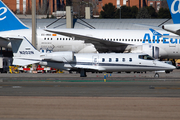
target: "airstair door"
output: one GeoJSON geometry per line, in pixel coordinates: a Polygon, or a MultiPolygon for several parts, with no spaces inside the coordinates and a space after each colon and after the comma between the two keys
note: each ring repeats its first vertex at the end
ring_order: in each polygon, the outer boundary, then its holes
{"type": "Polygon", "coordinates": [[[94,66],[98,66],[99,64],[99,60],[97,55],[95,56],[93,56],[92,59],[92,65],[94,66]]]}

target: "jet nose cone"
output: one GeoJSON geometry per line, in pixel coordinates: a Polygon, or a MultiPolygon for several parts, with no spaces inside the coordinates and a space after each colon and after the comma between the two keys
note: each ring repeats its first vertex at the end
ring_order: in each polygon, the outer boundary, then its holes
{"type": "Polygon", "coordinates": [[[174,70],[172,69],[176,69],[176,67],[172,65],[168,64],[166,65],[167,69],[174,70]]]}

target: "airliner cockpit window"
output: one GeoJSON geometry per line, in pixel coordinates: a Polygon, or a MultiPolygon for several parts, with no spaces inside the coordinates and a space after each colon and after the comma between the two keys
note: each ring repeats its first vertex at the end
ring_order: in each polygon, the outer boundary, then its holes
{"type": "Polygon", "coordinates": [[[139,55],[140,60],[141,59],[148,60],[154,60],[151,56],[147,55],[139,55]]]}

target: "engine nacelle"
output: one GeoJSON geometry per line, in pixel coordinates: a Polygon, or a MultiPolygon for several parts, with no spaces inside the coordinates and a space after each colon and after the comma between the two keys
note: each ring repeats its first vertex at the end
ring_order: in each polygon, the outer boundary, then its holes
{"type": "Polygon", "coordinates": [[[57,52],[47,53],[40,56],[43,57],[45,60],[49,60],[61,62],[69,62],[74,60],[74,53],[71,51],[68,51],[64,52],[57,52]]]}
{"type": "Polygon", "coordinates": [[[148,44],[146,45],[142,45],[131,47],[131,51],[129,52],[134,53],[145,53],[156,59],[158,59],[160,57],[159,52],[159,47],[153,46],[148,44]]]}
{"type": "Polygon", "coordinates": [[[165,24],[167,25],[163,25],[162,28],[163,29],[169,31],[178,35],[180,35],[180,24],[165,24]]]}

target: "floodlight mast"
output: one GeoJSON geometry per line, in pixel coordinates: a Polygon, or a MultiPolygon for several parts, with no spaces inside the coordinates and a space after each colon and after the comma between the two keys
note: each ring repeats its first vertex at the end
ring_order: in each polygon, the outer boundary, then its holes
{"type": "Polygon", "coordinates": [[[32,45],[36,48],[37,47],[36,44],[36,0],[32,0],[32,45]]]}

